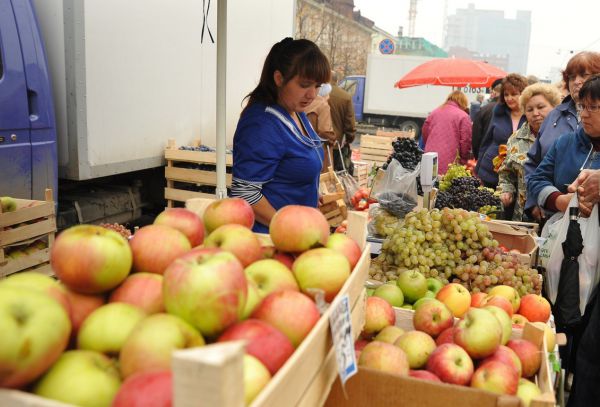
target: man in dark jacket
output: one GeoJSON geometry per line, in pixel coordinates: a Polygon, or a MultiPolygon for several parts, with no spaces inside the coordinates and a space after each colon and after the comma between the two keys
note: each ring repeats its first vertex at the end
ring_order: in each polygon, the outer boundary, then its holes
{"type": "Polygon", "coordinates": [[[492,117],[492,112],[494,107],[497,103],[501,86],[502,79],[497,79],[492,85],[491,95],[487,103],[481,107],[479,111],[475,116],[473,120],[472,131],[472,151],[475,158],[478,159],[479,149],[480,145],[487,130],[492,117]]]}
{"type": "Polygon", "coordinates": [[[331,82],[332,88],[328,101],[330,107],[332,124],[336,139],[341,147],[342,157],[336,145],[333,147],[334,167],[335,171],[340,171],[345,167],[350,174],[353,174],[353,165],[351,159],[352,150],[350,145],[354,141],[356,129],[355,124],[355,114],[351,95],[337,85],[338,81],[338,74],[332,70],[332,78],[331,82]]]}

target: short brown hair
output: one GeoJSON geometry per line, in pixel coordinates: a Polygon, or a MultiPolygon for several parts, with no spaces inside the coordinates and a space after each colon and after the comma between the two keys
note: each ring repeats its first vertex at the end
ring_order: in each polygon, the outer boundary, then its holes
{"type": "Polygon", "coordinates": [[[519,104],[523,112],[525,111],[525,107],[529,100],[535,96],[540,95],[544,97],[549,103],[552,107],[556,107],[561,101],[561,96],[559,91],[557,87],[553,85],[539,82],[528,86],[522,91],[519,101],[519,104]]]}
{"type": "Polygon", "coordinates": [[[504,91],[508,88],[515,88],[520,94],[528,85],[527,78],[517,73],[511,73],[506,76],[502,81],[502,86],[500,91],[499,100],[500,104],[506,104],[504,97],[504,91]]]}
{"type": "Polygon", "coordinates": [[[568,62],[566,68],[562,72],[562,77],[568,88],[569,80],[569,76],[580,74],[581,75],[586,73],[595,74],[600,74],[600,52],[583,51],[573,56],[568,62]]]}
{"type": "Polygon", "coordinates": [[[462,110],[467,110],[469,105],[469,102],[466,96],[463,92],[459,90],[455,90],[449,94],[446,100],[446,103],[452,101],[458,104],[462,110]]]}

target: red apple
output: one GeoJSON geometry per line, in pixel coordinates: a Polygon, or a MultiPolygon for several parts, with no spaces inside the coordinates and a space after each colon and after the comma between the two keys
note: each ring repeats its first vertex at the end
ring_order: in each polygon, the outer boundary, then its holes
{"type": "Polygon", "coordinates": [[[278,330],[264,321],[253,319],[248,320],[237,323],[225,330],[218,340],[218,342],[237,340],[247,340],[246,352],[254,356],[266,366],[272,376],[279,370],[294,351],[294,347],[288,338],[278,330]]]}
{"type": "Polygon", "coordinates": [[[450,283],[443,287],[436,295],[436,299],[444,303],[451,311],[454,317],[461,318],[467,311],[470,307],[471,303],[471,297],[469,291],[461,285],[457,283],[450,283]]]}
{"type": "Polygon", "coordinates": [[[376,334],[388,326],[391,326],[395,324],[395,314],[390,304],[384,300],[378,297],[367,297],[366,307],[365,324],[363,328],[363,333],[367,335],[372,335],[376,334]]]}
{"type": "Polygon", "coordinates": [[[488,293],[490,296],[494,295],[498,295],[503,297],[507,299],[511,304],[513,308],[513,313],[516,313],[518,311],[520,304],[520,297],[517,291],[513,287],[504,285],[497,285],[499,286],[492,287],[488,293]]]}
{"type": "Polygon", "coordinates": [[[362,252],[358,245],[353,239],[342,233],[332,233],[326,243],[325,247],[329,248],[344,254],[350,263],[351,269],[353,269],[358,262],[361,256],[362,252]]]}
{"type": "Polygon", "coordinates": [[[519,328],[523,328],[526,322],[528,322],[527,318],[522,315],[518,314],[513,314],[512,318],[511,318],[513,326],[514,327],[519,328]]]}
{"type": "Polygon", "coordinates": [[[541,390],[535,383],[520,377],[516,395],[521,399],[525,407],[529,407],[530,404],[533,399],[542,394],[541,390]]]}
{"type": "Polygon", "coordinates": [[[69,315],[72,327],[72,335],[76,336],[80,327],[87,316],[106,302],[104,296],[100,295],[87,295],[78,293],[67,288],[66,290],[66,294],[70,307],[70,313],[69,315]]]}
{"type": "Polygon", "coordinates": [[[360,355],[365,346],[369,344],[371,342],[365,339],[360,338],[356,340],[354,345],[355,351],[356,360],[360,359],[360,355]]]}
{"type": "Polygon", "coordinates": [[[471,307],[478,308],[481,306],[482,301],[487,295],[487,293],[483,292],[478,292],[476,293],[471,293],[471,307]]]}
{"type": "Polygon", "coordinates": [[[263,259],[255,262],[245,268],[244,273],[248,281],[252,281],[255,285],[258,291],[259,298],[262,299],[271,293],[282,290],[288,290],[299,291],[298,284],[291,270],[280,262],[272,259],[263,259]]]}
{"type": "Polygon", "coordinates": [[[493,354],[482,360],[482,364],[489,361],[495,360],[503,363],[512,367],[518,375],[518,377],[521,377],[522,369],[520,360],[515,352],[510,348],[506,346],[501,345],[493,354]]]}
{"type": "Polygon", "coordinates": [[[510,366],[499,361],[492,360],[481,364],[474,372],[471,382],[471,387],[489,391],[500,394],[505,394],[512,395],[516,394],[519,378],[517,372],[510,366]]]}
{"type": "Polygon", "coordinates": [[[453,326],[446,329],[439,334],[436,339],[436,343],[438,346],[445,343],[454,343],[454,339],[453,338],[455,329],[453,326]]]}
{"type": "Polygon", "coordinates": [[[512,339],[506,345],[515,352],[521,361],[522,371],[522,377],[528,378],[536,374],[540,367],[541,363],[541,351],[531,342],[524,339],[512,339]]]}
{"type": "Polygon", "coordinates": [[[251,404],[251,403],[267,384],[271,379],[271,375],[266,367],[255,357],[248,354],[244,354],[243,361],[243,375],[244,399],[246,407],[251,404]]]}
{"type": "Polygon", "coordinates": [[[465,315],[463,319],[458,322],[455,327],[454,338],[455,343],[465,349],[470,356],[475,359],[486,357],[494,353],[501,344],[502,336],[502,328],[497,318],[488,310],[481,308],[471,308],[465,315]]]}
{"type": "Polygon", "coordinates": [[[525,317],[531,322],[547,322],[550,316],[551,312],[551,308],[549,302],[543,297],[539,295],[533,294],[527,294],[521,298],[520,308],[519,308],[518,312],[525,317]]]}
{"type": "Polygon", "coordinates": [[[126,239],[117,232],[96,225],[78,225],[67,229],[58,235],[51,250],[50,258],[52,268],[58,278],[69,288],[75,291],[86,294],[98,294],[112,289],[118,285],[126,278],[130,271],[132,263],[132,254],[126,239]]]}
{"type": "Polygon", "coordinates": [[[502,309],[507,313],[510,318],[514,314],[512,305],[509,300],[502,296],[496,295],[487,295],[481,303],[480,308],[488,305],[495,306],[502,309]]]}
{"type": "Polygon", "coordinates": [[[189,258],[180,258],[173,262],[165,271],[163,285],[163,297],[166,309],[170,313],[178,316],[196,328],[205,336],[215,336],[222,332],[225,328],[239,320],[243,312],[247,296],[248,284],[241,264],[234,255],[228,252],[220,252],[215,254],[202,254],[189,258]]]}
{"type": "Polygon", "coordinates": [[[276,248],[283,252],[298,253],[306,251],[313,248],[325,245],[330,235],[330,228],[326,218],[318,209],[310,207],[295,205],[288,205],[278,210],[271,220],[269,228],[269,233],[276,248]]]}
{"type": "Polygon", "coordinates": [[[433,373],[442,381],[446,383],[465,385],[470,382],[474,368],[472,360],[463,348],[455,344],[447,343],[437,347],[430,356],[427,363],[427,370],[433,373]]]}
{"type": "Polygon", "coordinates": [[[69,315],[71,308],[67,295],[66,288],[53,278],[37,272],[31,271],[25,271],[23,272],[15,273],[0,281],[0,285],[20,286],[26,288],[37,290],[56,300],[69,315]]]}
{"type": "Polygon", "coordinates": [[[168,226],[162,225],[149,225],[141,228],[136,232],[130,240],[130,245],[133,256],[133,270],[136,272],[146,272],[159,274],[163,274],[168,266],[178,257],[187,252],[191,249],[191,244],[185,235],[178,230],[168,226]]]}
{"type": "Polygon", "coordinates": [[[133,375],[124,381],[112,403],[112,407],[146,407],[150,406],[161,407],[172,407],[173,392],[172,375],[171,370],[157,370],[159,371],[144,372],[133,375]]]}
{"type": "Polygon", "coordinates": [[[136,306],[143,310],[148,315],[165,311],[162,292],[163,276],[158,274],[150,273],[134,273],[127,277],[123,283],[113,291],[109,298],[109,302],[119,302],[128,303],[136,306]]]}
{"type": "Polygon", "coordinates": [[[413,324],[416,330],[425,332],[435,338],[443,331],[453,326],[454,322],[454,319],[451,312],[445,304],[435,299],[432,299],[421,304],[415,311],[413,319],[413,324]]]}
{"type": "Polygon", "coordinates": [[[293,266],[293,264],[295,260],[294,256],[288,253],[281,252],[277,252],[273,255],[273,259],[278,261],[282,263],[291,270],[293,266]]]}
{"type": "Polygon", "coordinates": [[[441,382],[441,380],[434,374],[426,370],[410,370],[409,372],[409,376],[419,379],[423,380],[427,380],[437,382],[441,382]]]}
{"type": "Polygon", "coordinates": [[[409,374],[409,364],[407,356],[399,347],[380,341],[372,341],[363,348],[357,365],[385,372],[405,376],[409,374]]]}
{"type": "Polygon", "coordinates": [[[172,354],[174,350],[196,347],[204,345],[204,339],[192,326],[174,315],[159,313],[147,317],[137,324],[125,341],[119,355],[119,361],[122,377],[127,378],[136,373],[170,369],[172,354]]]}
{"type": "Polygon", "coordinates": [[[251,317],[268,323],[286,335],[292,343],[296,348],[309,333],[320,317],[319,311],[315,303],[307,296],[297,291],[283,290],[274,292],[265,297],[254,311],[251,317]]]}
{"type": "Polygon", "coordinates": [[[391,325],[384,328],[375,336],[374,340],[378,341],[382,341],[387,343],[394,344],[398,338],[406,332],[404,330],[394,325],[391,325]]]}
{"type": "Polygon", "coordinates": [[[309,250],[301,254],[295,261],[293,265],[293,272],[301,290],[308,295],[312,295],[310,289],[320,289],[324,291],[326,301],[331,302],[343,286],[350,275],[350,266],[345,256],[331,249],[325,248],[318,248],[309,250]]]}
{"type": "Polygon", "coordinates": [[[431,336],[424,332],[418,331],[409,331],[400,336],[395,342],[394,345],[402,349],[407,356],[409,363],[410,369],[418,369],[424,367],[429,357],[436,347],[435,342],[431,336]]]}
{"type": "Polygon", "coordinates": [[[509,317],[505,310],[493,305],[487,305],[482,308],[492,313],[497,319],[502,329],[502,334],[501,345],[505,345],[511,337],[512,331],[512,322],[511,317],[509,317]]]}
{"type": "Polygon", "coordinates": [[[202,244],[204,237],[204,226],[201,218],[196,213],[184,208],[168,208],[157,216],[153,223],[159,225],[163,225],[171,227],[180,231],[187,237],[192,247],[202,244]]]}
{"type": "Polygon", "coordinates": [[[253,227],[255,219],[254,211],[248,202],[240,198],[225,198],[211,203],[206,209],[203,215],[203,219],[205,227],[208,233],[210,233],[219,227],[228,224],[238,224],[250,229],[253,227]]]}
{"type": "Polygon", "coordinates": [[[258,238],[251,230],[244,226],[237,224],[230,224],[220,226],[208,235],[204,242],[204,246],[208,248],[213,247],[218,247],[235,255],[242,264],[245,267],[261,259],[261,244],[258,238]]]}

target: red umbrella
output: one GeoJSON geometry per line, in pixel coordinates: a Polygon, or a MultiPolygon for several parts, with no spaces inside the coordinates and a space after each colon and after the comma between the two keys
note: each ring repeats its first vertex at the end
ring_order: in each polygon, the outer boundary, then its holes
{"type": "Polygon", "coordinates": [[[508,74],[501,69],[482,61],[478,61],[458,58],[442,58],[432,60],[424,63],[414,68],[398,81],[394,86],[398,88],[404,88],[423,85],[434,85],[460,87],[468,86],[473,87],[490,87],[495,80],[504,77],[508,74]]]}

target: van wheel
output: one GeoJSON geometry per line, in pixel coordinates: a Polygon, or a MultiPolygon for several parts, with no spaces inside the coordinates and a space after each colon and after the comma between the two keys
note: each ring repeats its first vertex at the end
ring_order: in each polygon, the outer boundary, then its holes
{"type": "Polygon", "coordinates": [[[399,127],[401,131],[414,132],[414,138],[417,140],[420,132],[420,128],[419,124],[414,121],[408,120],[403,122],[402,122],[399,127]]]}

